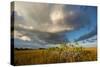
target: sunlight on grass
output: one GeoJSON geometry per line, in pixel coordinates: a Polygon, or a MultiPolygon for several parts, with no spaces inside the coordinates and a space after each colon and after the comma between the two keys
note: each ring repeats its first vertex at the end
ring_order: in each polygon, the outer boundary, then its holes
{"type": "Polygon", "coordinates": [[[16,65],[20,65],[35,64],[42,64],[51,63],[55,63],[70,62],[75,62],[90,61],[96,61],[97,59],[97,49],[95,48],[90,47],[92,48],[85,48],[78,46],[80,47],[74,47],[76,46],[69,47],[63,44],[62,43],[60,47],[56,47],[44,49],[45,48],[35,49],[20,49],[16,48],[14,51],[15,56],[14,54],[14,61],[15,59],[14,64],[16,65]]]}

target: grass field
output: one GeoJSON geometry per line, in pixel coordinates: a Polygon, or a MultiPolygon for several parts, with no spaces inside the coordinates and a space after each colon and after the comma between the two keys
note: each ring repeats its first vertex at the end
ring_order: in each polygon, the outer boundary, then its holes
{"type": "Polygon", "coordinates": [[[43,64],[52,63],[56,63],[71,62],[75,62],[90,61],[96,61],[97,59],[97,49],[95,48],[62,48],[64,49],[60,48],[52,48],[48,49],[32,49],[28,50],[30,49],[25,50],[21,49],[19,50],[15,49],[14,52],[14,64],[16,65],[20,65],[35,64],[43,64]]]}

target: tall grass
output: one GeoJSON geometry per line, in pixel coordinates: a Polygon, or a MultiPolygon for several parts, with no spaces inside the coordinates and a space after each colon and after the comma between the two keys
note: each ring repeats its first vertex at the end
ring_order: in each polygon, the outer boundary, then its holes
{"type": "Polygon", "coordinates": [[[40,64],[55,63],[70,62],[77,62],[81,61],[79,62],[84,61],[96,61],[97,59],[97,53],[96,48],[84,48],[80,46],[81,47],[74,47],[76,46],[70,47],[69,47],[65,45],[61,45],[58,49],[58,47],[53,48],[41,49],[35,49],[31,50],[33,49],[30,50],[26,49],[28,50],[23,49],[25,50],[21,49],[20,50],[16,49],[14,51],[14,61],[15,59],[14,64],[16,65],[20,65],[35,64],[40,64]]]}

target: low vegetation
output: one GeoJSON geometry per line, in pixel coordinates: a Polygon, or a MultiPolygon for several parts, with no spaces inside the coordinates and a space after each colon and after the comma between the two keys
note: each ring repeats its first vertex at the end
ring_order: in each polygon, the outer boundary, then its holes
{"type": "Polygon", "coordinates": [[[97,49],[95,48],[90,47],[92,48],[84,48],[80,46],[76,47],[72,45],[71,47],[66,46],[63,44],[59,47],[50,48],[44,49],[45,48],[35,49],[20,49],[16,48],[14,51],[14,64],[17,65],[21,65],[36,64],[43,64],[52,63],[56,63],[71,62],[75,62],[90,61],[96,61],[97,59],[97,49]]]}

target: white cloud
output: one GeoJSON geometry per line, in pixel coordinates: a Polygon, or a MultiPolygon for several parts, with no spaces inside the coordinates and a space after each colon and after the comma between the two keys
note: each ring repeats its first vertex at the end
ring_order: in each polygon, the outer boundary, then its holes
{"type": "Polygon", "coordinates": [[[17,25],[21,28],[32,30],[34,29],[33,26],[27,26],[20,24],[17,25]]]}
{"type": "Polygon", "coordinates": [[[14,33],[14,38],[16,38],[26,41],[31,41],[31,38],[27,36],[22,33],[20,33],[20,32],[15,30],[14,33]]]}
{"type": "Polygon", "coordinates": [[[56,21],[61,20],[65,19],[64,18],[63,7],[65,6],[61,5],[56,5],[54,6],[53,7],[51,11],[50,16],[50,17],[53,24],[57,24],[58,22],[56,21]]]}
{"type": "Polygon", "coordinates": [[[27,36],[23,36],[19,39],[26,41],[32,41],[30,40],[32,39],[27,36]]]}

